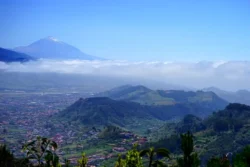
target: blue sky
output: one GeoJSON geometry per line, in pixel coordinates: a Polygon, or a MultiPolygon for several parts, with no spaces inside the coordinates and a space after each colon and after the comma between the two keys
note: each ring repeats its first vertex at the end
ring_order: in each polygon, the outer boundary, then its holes
{"type": "Polygon", "coordinates": [[[210,60],[214,61],[221,60],[250,60],[250,0],[212,0],[207,1],[199,0],[166,0],[160,1],[154,0],[101,0],[59,1],[44,0],[38,1],[22,0],[18,1],[6,0],[0,0],[0,47],[11,48],[22,45],[27,45],[39,39],[49,36],[53,36],[61,40],[77,47],[86,53],[93,55],[110,59],[119,59],[135,61],[189,61],[210,60]]]}

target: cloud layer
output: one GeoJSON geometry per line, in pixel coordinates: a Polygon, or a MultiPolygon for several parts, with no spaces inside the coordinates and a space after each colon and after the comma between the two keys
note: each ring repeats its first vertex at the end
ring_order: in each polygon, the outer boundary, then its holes
{"type": "Polygon", "coordinates": [[[205,61],[193,63],[194,62],[139,62],[117,61],[94,61],[72,60],[63,61],[55,60],[40,60],[38,61],[23,63],[13,63],[7,64],[0,61],[0,70],[15,72],[51,72],[66,73],[89,74],[105,76],[132,77],[155,80],[156,81],[160,81],[168,83],[181,85],[193,88],[201,88],[213,86],[228,90],[246,89],[250,89],[250,61],[223,61],[211,62],[205,61]]]}

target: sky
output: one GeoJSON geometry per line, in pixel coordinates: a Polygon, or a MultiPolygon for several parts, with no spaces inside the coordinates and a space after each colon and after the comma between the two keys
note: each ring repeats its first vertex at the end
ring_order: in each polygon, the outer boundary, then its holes
{"type": "Polygon", "coordinates": [[[26,0],[0,0],[0,47],[9,48],[13,48],[19,46],[27,45],[35,41],[48,36],[54,36],[60,40],[75,46],[87,54],[114,60],[145,61],[199,61],[206,60],[213,61],[250,60],[250,0],[212,0],[207,1],[195,0],[123,0],[74,0],[70,1],[60,0],[44,0],[40,1],[26,0]]]}

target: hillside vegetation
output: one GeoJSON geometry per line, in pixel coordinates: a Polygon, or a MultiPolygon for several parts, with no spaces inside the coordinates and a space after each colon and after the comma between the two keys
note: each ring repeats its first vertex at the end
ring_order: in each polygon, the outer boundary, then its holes
{"type": "Polygon", "coordinates": [[[135,86],[127,85],[123,85],[125,86],[118,87],[105,92],[100,93],[95,96],[98,97],[108,97],[117,100],[121,100],[137,102],[144,105],[165,105],[186,104],[201,104],[204,106],[209,106],[213,111],[213,109],[224,108],[228,103],[228,102],[222,99],[212,92],[196,91],[197,92],[192,91],[174,90],[152,90],[148,88],[141,85],[135,86]]]}
{"type": "Polygon", "coordinates": [[[157,147],[168,147],[172,151],[177,153],[181,151],[175,146],[181,141],[178,134],[182,133],[188,130],[194,134],[195,142],[195,148],[201,157],[202,161],[206,161],[209,157],[214,156],[237,152],[243,149],[246,145],[250,144],[250,106],[245,105],[236,103],[228,105],[225,109],[214,113],[209,117],[203,120],[197,117],[192,115],[186,115],[182,121],[178,123],[168,123],[163,126],[156,132],[152,132],[151,136],[154,137],[155,143],[153,144],[157,147]]]}
{"type": "Polygon", "coordinates": [[[59,118],[69,122],[77,122],[85,126],[99,126],[113,125],[139,131],[143,129],[145,130],[150,127],[157,126],[158,122],[160,124],[164,123],[162,121],[155,118],[150,114],[151,108],[147,106],[143,106],[137,103],[132,102],[120,101],[113,100],[109,98],[105,97],[97,97],[95,98],[89,98],[83,99],[81,98],[73,104],[64,110],[60,112],[56,115],[55,119],[59,118]]]}
{"type": "MultiPolygon", "coordinates": [[[[158,127],[163,124],[163,121],[177,120],[183,117],[188,114],[193,114],[202,117],[209,116],[212,112],[225,107],[227,103],[220,99],[215,96],[214,100],[207,102],[192,102],[178,103],[171,105],[145,105],[131,101],[125,100],[114,100],[107,97],[96,97],[83,99],[83,97],[54,117],[70,122],[77,122],[86,126],[98,126],[113,125],[126,128],[130,130],[145,131],[149,128],[154,128],[158,127]]],[[[143,91],[152,91],[147,89],[143,86],[143,91]]],[[[142,90],[142,86],[141,88],[136,87],[136,90],[142,90]]]]}
{"type": "MultiPolygon", "coordinates": [[[[202,163],[200,157],[195,148],[194,136],[188,130],[188,132],[180,135],[180,142],[178,145],[182,153],[177,157],[173,156],[173,154],[166,148],[159,148],[151,147],[144,149],[139,149],[137,144],[134,144],[132,148],[126,152],[123,152],[123,154],[118,154],[116,162],[113,158],[113,163],[108,163],[107,166],[122,167],[142,167],[146,166],[151,167],[198,167],[202,166],[213,167],[231,167],[231,163],[235,167],[249,167],[250,163],[249,159],[250,157],[250,146],[247,146],[242,150],[236,154],[232,157],[233,161],[231,161],[229,155],[225,153],[222,157],[216,156],[210,157],[206,163],[202,163]]],[[[8,167],[26,167],[30,166],[39,167],[68,167],[73,165],[79,167],[89,167],[93,166],[91,162],[91,157],[88,157],[84,152],[82,155],[77,161],[77,163],[72,164],[70,160],[64,158],[63,163],[62,162],[62,157],[58,156],[57,152],[58,146],[56,142],[50,139],[38,136],[36,139],[26,142],[22,147],[24,152],[26,152],[26,156],[23,158],[17,158],[7,149],[5,145],[0,145],[0,165],[8,167]]],[[[109,130],[113,131],[114,127],[109,130]]]]}
{"type": "MultiPolygon", "coordinates": [[[[246,146],[250,144],[250,106],[235,103],[227,105],[224,109],[213,113],[208,117],[203,119],[191,114],[186,115],[180,122],[165,123],[165,125],[149,129],[143,135],[127,130],[135,128],[130,126],[144,122],[140,119],[145,115],[144,111],[139,109],[153,106],[143,105],[133,102],[112,100],[106,97],[80,99],[71,106],[55,115],[56,120],[61,119],[64,127],[70,126],[86,132],[75,136],[81,140],[71,142],[68,140],[63,144],[59,142],[58,146],[54,141],[58,138],[50,138],[38,137],[27,142],[23,146],[23,150],[22,157],[15,158],[4,146],[0,146],[1,159],[0,163],[6,166],[26,166],[30,165],[39,166],[50,166],[57,167],[61,164],[70,166],[70,162],[67,158],[72,160],[71,164],[80,166],[101,165],[120,167],[166,166],[177,167],[197,167],[201,166],[214,167],[219,167],[223,166],[228,167],[232,164],[236,167],[249,167],[248,161],[250,149],[246,146]],[[117,126],[113,123],[116,119],[120,121],[117,126]],[[100,114],[109,116],[103,118],[98,116],[100,114]],[[129,109],[127,113],[121,108],[125,108],[129,109]],[[80,152],[86,152],[80,157],[80,152]],[[79,151],[76,155],[73,150],[79,151]],[[133,144],[139,144],[136,146],[132,147],[133,144]],[[115,111],[109,112],[112,108],[115,111]],[[126,113],[119,113],[120,110],[126,113]],[[67,151],[67,155],[62,152],[67,151]],[[27,158],[23,159],[24,155],[27,158]]],[[[144,120],[145,121],[137,131],[143,131],[146,126],[151,127],[161,121],[148,112],[144,120]]],[[[158,105],[153,107],[159,107],[158,105]]],[[[52,136],[58,132],[56,132],[52,136]]]]}
{"type": "Polygon", "coordinates": [[[222,90],[215,87],[211,87],[207,88],[204,88],[203,91],[207,91],[205,92],[211,91],[215,93],[220,97],[231,103],[240,103],[248,105],[250,105],[250,100],[249,102],[250,95],[250,91],[246,90],[242,89],[244,90],[239,90],[235,92],[227,91],[222,90]]]}

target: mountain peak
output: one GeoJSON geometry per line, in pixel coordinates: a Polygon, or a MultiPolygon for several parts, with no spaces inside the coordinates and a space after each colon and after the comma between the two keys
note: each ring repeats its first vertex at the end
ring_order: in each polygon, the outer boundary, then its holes
{"type": "Polygon", "coordinates": [[[59,42],[61,41],[56,38],[52,36],[49,36],[44,39],[50,40],[55,42],[59,42]]]}
{"type": "Polygon", "coordinates": [[[14,48],[14,50],[23,53],[33,56],[36,58],[55,59],[63,60],[68,59],[91,60],[101,60],[102,58],[97,57],[86,54],[81,51],[77,48],[71,45],[61,41],[56,38],[52,36],[48,36],[32,43],[30,44],[31,45],[14,48]]]}

